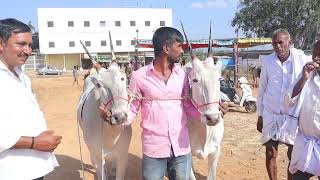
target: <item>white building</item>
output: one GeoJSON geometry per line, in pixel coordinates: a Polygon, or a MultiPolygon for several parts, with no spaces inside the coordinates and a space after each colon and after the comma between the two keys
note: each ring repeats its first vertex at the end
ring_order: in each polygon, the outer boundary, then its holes
{"type": "MultiPolygon", "coordinates": [[[[135,52],[136,38],[141,39],[151,39],[155,30],[162,26],[172,26],[172,9],[138,8],[38,8],[38,22],[39,34],[40,52],[45,55],[45,59],[46,63],[57,67],[66,70],[72,69],[75,64],[85,68],[88,68],[90,62],[83,48],[80,43],[80,39],[86,46],[89,51],[100,59],[106,59],[110,53],[109,37],[108,32],[111,32],[114,49],[117,57],[126,57],[128,61],[128,55],[135,52]]],[[[143,56],[143,53],[152,51],[152,49],[143,48],[139,48],[139,54],[143,56]]]]}

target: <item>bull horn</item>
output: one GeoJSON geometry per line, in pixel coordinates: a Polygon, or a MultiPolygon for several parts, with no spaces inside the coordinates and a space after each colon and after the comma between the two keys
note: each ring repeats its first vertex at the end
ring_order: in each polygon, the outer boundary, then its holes
{"type": "Polygon", "coordinates": [[[192,47],[189,41],[185,32],[184,27],[182,23],[182,21],[180,21],[181,26],[183,31],[184,37],[185,35],[186,42],[188,46],[188,47],[192,60],[197,57],[195,55],[193,52],[192,47]]]}
{"type": "Polygon", "coordinates": [[[111,53],[112,57],[112,61],[116,61],[116,59],[113,46],[111,35],[111,33],[109,30],[109,38],[111,53]]]}
{"type": "Polygon", "coordinates": [[[92,62],[92,64],[97,64],[97,63],[96,59],[92,56],[86,47],[80,39],[80,42],[82,46],[86,52],[86,53],[89,57],[92,62]]]}
{"type": "Polygon", "coordinates": [[[210,24],[209,35],[208,50],[208,56],[206,57],[212,57],[213,56],[212,49],[212,43],[213,43],[211,39],[211,28],[212,20],[210,20],[210,24]]]}

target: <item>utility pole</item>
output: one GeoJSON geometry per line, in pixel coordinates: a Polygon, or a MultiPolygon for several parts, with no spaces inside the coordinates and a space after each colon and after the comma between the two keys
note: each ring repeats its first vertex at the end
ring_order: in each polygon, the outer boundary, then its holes
{"type": "Polygon", "coordinates": [[[239,71],[238,54],[238,40],[239,36],[238,29],[236,30],[237,36],[237,37],[235,41],[233,46],[234,56],[235,65],[234,68],[234,83],[237,87],[238,86],[237,82],[239,77],[238,76],[239,71]]]}
{"type": "Polygon", "coordinates": [[[136,33],[136,38],[135,53],[135,58],[134,67],[134,71],[138,70],[138,34],[139,30],[137,28],[136,33]]]}

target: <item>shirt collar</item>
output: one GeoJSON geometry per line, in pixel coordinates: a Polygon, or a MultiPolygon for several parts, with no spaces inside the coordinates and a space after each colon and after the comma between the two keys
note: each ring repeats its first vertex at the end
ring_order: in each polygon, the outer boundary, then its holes
{"type": "Polygon", "coordinates": [[[282,63],[281,62],[279,58],[276,53],[274,53],[276,58],[275,57],[275,61],[281,64],[288,63],[288,62],[292,63],[293,62],[292,57],[292,52],[290,48],[290,53],[287,59],[287,60],[282,63]]]}
{"type": "MultiPolygon", "coordinates": [[[[10,73],[12,73],[4,63],[0,60],[0,70],[6,71],[10,73]]],[[[13,70],[18,74],[19,78],[22,72],[22,70],[21,66],[17,66],[13,68],[15,69],[13,70]]]]}
{"type": "MultiPolygon", "coordinates": [[[[175,65],[177,64],[174,64],[172,69],[172,73],[173,72],[177,74],[181,73],[180,72],[180,68],[175,65]]],[[[153,63],[153,61],[149,63],[148,67],[147,72],[150,72],[155,71],[153,63]]]]}
{"type": "Polygon", "coordinates": [[[5,65],[0,59],[0,70],[8,70],[7,66],[5,66],[5,65]]]}

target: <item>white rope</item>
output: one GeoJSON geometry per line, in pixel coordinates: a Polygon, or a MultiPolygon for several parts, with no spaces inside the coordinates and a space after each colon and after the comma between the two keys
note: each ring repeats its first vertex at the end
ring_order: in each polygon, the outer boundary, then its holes
{"type": "Polygon", "coordinates": [[[82,179],[85,180],[84,172],[84,168],[82,154],[81,142],[80,137],[80,129],[78,120],[77,119],[77,124],[78,138],[79,143],[80,155],[81,164],[82,172],[82,179]]]}
{"type": "Polygon", "coordinates": [[[183,100],[191,98],[189,97],[191,96],[176,97],[168,98],[164,97],[164,98],[159,97],[143,96],[140,94],[136,92],[137,93],[133,93],[129,90],[128,89],[128,94],[132,99],[141,100],[159,101],[166,101],[179,100],[183,100]]]}

